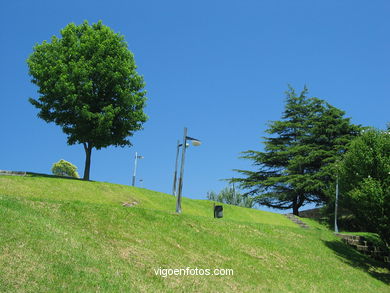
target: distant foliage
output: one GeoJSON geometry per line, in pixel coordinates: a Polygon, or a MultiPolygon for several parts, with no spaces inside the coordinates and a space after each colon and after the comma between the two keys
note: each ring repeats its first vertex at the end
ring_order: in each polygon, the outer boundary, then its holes
{"type": "Polygon", "coordinates": [[[210,200],[233,205],[251,208],[254,206],[254,201],[252,197],[246,196],[243,195],[239,193],[233,188],[227,187],[222,190],[219,194],[215,193],[214,191],[208,192],[207,197],[208,200],[210,200]]]}
{"type": "Polygon", "coordinates": [[[378,233],[384,241],[390,244],[390,133],[377,130],[371,130],[365,132],[351,143],[351,147],[345,155],[341,167],[341,176],[340,180],[342,205],[352,211],[354,215],[369,231],[378,233]]]}
{"type": "Polygon", "coordinates": [[[77,167],[71,163],[62,159],[56,163],[54,163],[51,170],[53,174],[59,176],[63,176],[70,177],[79,178],[79,175],[77,171],[77,167]]]}

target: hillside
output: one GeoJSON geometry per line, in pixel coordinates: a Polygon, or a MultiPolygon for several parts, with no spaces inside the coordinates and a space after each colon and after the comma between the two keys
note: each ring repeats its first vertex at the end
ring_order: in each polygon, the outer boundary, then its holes
{"type": "Polygon", "coordinates": [[[212,201],[183,199],[183,214],[175,215],[175,198],[170,195],[133,187],[104,183],[36,176],[17,177],[0,175],[0,292],[51,292],[55,291],[82,292],[130,292],[207,292],[216,291],[259,292],[267,290],[275,292],[351,292],[357,289],[369,292],[389,292],[390,271],[381,264],[369,259],[346,246],[329,231],[313,222],[310,230],[301,229],[282,215],[224,205],[224,219],[212,219],[212,201]],[[234,276],[173,276],[163,277],[155,274],[155,270],[188,268],[233,269],[234,276]],[[135,201],[138,205],[125,208],[121,203],[135,201]]]}

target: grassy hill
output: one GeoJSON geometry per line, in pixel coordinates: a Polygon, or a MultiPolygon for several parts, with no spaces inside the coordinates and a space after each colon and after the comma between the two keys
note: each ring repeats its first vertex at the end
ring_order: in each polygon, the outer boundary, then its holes
{"type": "Polygon", "coordinates": [[[301,229],[282,215],[224,205],[224,219],[212,219],[212,201],[183,199],[183,214],[175,215],[175,198],[170,195],[133,187],[104,183],[36,176],[17,177],[0,175],[0,292],[52,292],[56,291],[79,292],[232,292],[350,292],[358,290],[369,292],[390,292],[390,271],[381,264],[369,259],[346,246],[324,227],[308,221],[312,228],[308,230],[301,229]],[[188,275],[163,277],[154,273],[159,269],[178,269],[187,267],[194,269],[233,269],[234,276],[192,276],[188,275]],[[123,207],[122,202],[138,202],[135,207],[123,207]]]}

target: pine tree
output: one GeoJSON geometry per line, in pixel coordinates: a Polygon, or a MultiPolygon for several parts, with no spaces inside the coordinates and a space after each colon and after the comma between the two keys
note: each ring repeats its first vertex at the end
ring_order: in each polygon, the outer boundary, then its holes
{"type": "Polygon", "coordinates": [[[308,91],[306,87],[298,96],[293,88],[289,86],[284,113],[280,121],[272,121],[267,132],[270,136],[264,138],[264,152],[252,150],[244,152],[242,158],[252,161],[257,170],[253,171],[247,170],[235,170],[245,176],[241,178],[236,178],[230,181],[239,183],[241,188],[248,190],[247,194],[254,196],[254,200],[259,204],[278,209],[293,209],[294,215],[299,215],[299,208],[308,202],[322,203],[327,201],[330,187],[334,179],[334,173],[331,166],[346,150],[350,141],[359,133],[360,127],[350,123],[350,119],[344,117],[344,112],[317,98],[307,98],[308,91]]]}

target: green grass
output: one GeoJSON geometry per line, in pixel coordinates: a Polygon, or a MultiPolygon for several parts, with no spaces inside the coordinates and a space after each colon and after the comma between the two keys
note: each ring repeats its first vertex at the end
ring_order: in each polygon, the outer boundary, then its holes
{"type": "Polygon", "coordinates": [[[310,230],[301,229],[282,215],[224,205],[224,219],[212,219],[212,202],[184,198],[182,215],[174,214],[175,200],[172,196],[144,189],[98,182],[91,182],[45,177],[24,177],[0,176],[0,292],[217,292],[353,292],[359,290],[370,292],[389,292],[390,271],[381,264],[369,259],[345,245],[323,226],[313,224],[310,230]],[[234,276],[169,276],[165,278],[155,275],[154,270],[160,268],[198,268],[209,269],[222,268],[234,270],[234,276]],[[130,208],[122,206],[122,202],[137,201],[138,205],[130,208]]]}
{"type": "MultiPolygon", "coordinates": [[[[77,201],[92,203],[106,204],[118,206],[125,202],[138,202],[137,207],[148,209],[159,210],[171,213],[175,213],[176,202],[176,198],[167,194],[144,189],[121,185],[102,182],[87,182],[80,180],[64,179],[46,176],[28,176],[24,177],[14,176],[0,176],[0,194],[44,200],[52,199],[56,200],[77,201]]],[[[281,225],[295,227],[293,223],[281,215],[269,212],[259,212],[255,210],[236,206],[224,205],[224,212],[226,215],[226,219],[238,221],[265,223],[276,225],[281,225]]],[[[213,202],[202,200],[194,200],[183,197],[182,205],[183,213],[190,215],[207,217],[209,218],[213,216],[213,202]]]]}

